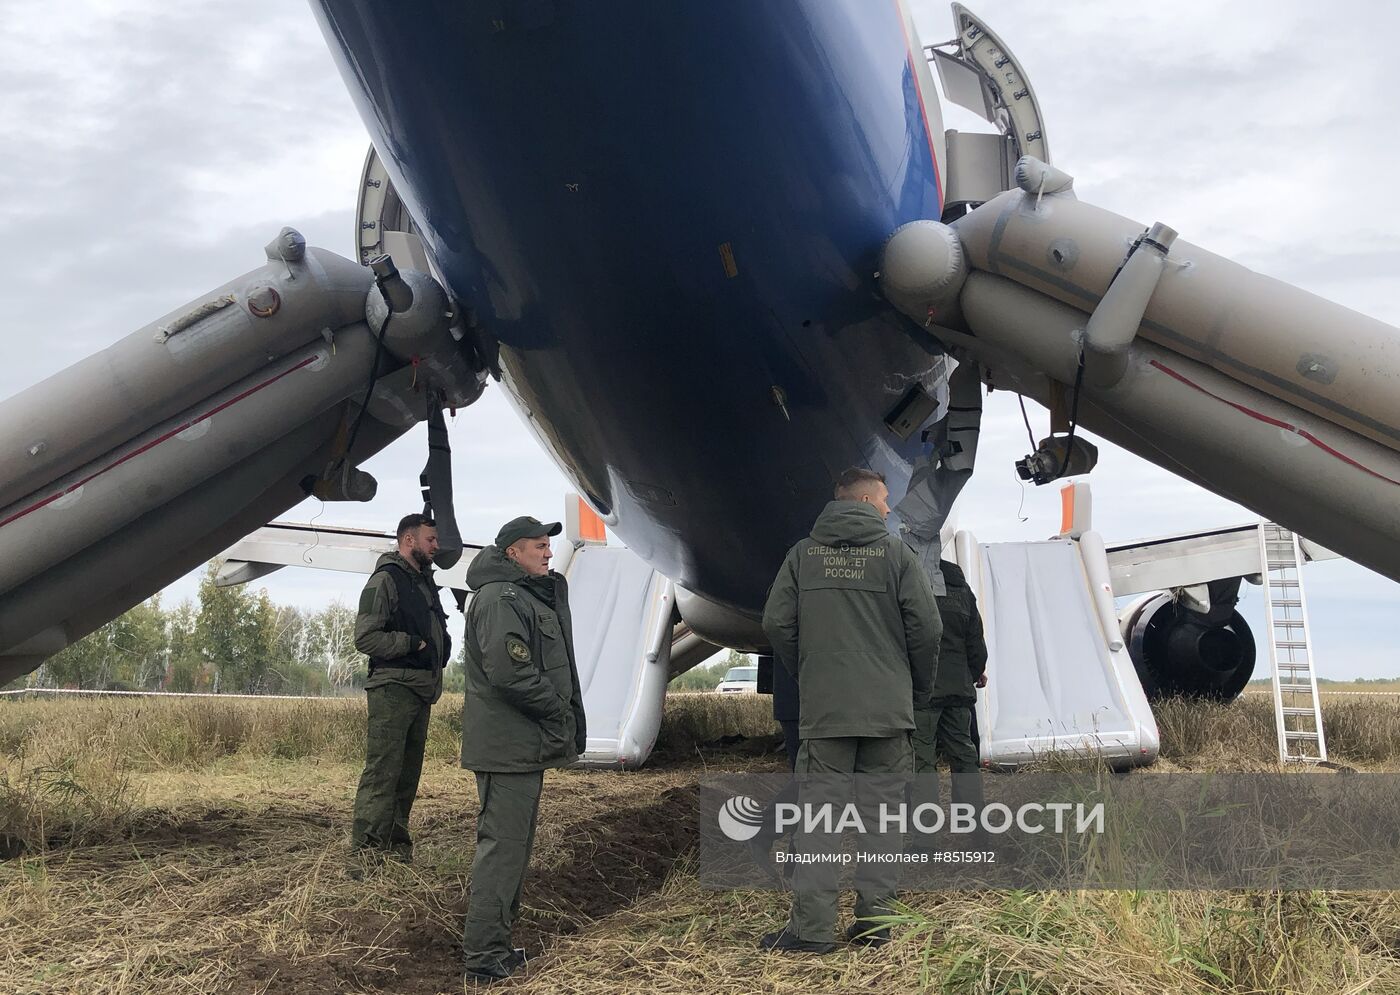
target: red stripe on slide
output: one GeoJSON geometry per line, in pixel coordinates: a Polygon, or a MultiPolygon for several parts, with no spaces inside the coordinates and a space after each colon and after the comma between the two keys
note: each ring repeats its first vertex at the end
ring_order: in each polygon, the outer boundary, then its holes
{"type": "Polygon", "coordinates": [[[1180,373],[1155,360],[1150,360],[1151,365],[1174,379],[1235,409],[1256,420],[1298,435],[1337,459],[1378,479],[1400,486],[1400,482],[1376,471],[1334,448],[1306,430],[1259,412],[1214,393],[1180,373]]]}
{"type": "Polygon", "coordinates": [[[314,362],[317,356],[311,356],[286,371],[256,385],[196,417],[168,431],[159,437],[136,449],[69,486],[17,512],[0,522],[1,528],[71,493],[97,477],[151,450],[155,447],[195,425],[232,406],[314,362]]]}

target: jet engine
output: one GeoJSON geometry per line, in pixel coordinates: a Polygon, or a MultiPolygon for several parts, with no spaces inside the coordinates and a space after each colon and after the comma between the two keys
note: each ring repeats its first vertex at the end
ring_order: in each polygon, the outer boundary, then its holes
{"type": "Polygon", "coordinates": [[[1170,592],[1149,593],[1130,604],[1121,617],[1122,634],[1146,694],[1151,700],[1179,696],[1231,701],[1241,693],[1252,676],[1256,657],[1255,639],[1249,627],[1236,608],[1240,578],[1211,582],[1209,605],[1193,604],[1190,598],[1170,592]]]}

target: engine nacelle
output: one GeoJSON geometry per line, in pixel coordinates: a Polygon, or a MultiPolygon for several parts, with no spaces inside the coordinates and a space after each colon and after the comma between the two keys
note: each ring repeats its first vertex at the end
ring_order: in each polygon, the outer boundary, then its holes
{"type": "Polygon", "coordinates": [[[1144,690],[1150,700],[1176,696],[1198,697],[1229,702],[1238,696],[1252,677],[1256,657],[1254,636],[1242,616],[1233,607],[1233,600],[1211,612],[1210,616],[1199,614],[1174,599],[1170,593],[1162,592],[1141,597],[1122,614],[1122,633],[1144,690]]]}
{"type": "Polygon", "coordinates": [[[678,586],[676,590],[676,606],[684,623],[700,638],[719,647],[728,647],[742,652],[763,654],[771,651],[759,620],[742,613],[731,607],[717,603],[678,586]]]}

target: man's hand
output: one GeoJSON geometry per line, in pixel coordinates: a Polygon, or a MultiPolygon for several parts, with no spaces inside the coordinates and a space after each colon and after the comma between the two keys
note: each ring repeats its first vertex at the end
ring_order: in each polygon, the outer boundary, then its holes
{"type": "MultiPolygon", "coordinates": [[[[425,640],[420,640],[417,649],[419,651],[426,649],[427,645],[425,640]]],[[[982,682],[985,683],[985,677],[982,682]]]]}
{"type": "Polygon", "coordinates": [[[988,682],[987,675],[984,673],[976,680],[975,685],[976,688],[985,688],[988,682]]]}

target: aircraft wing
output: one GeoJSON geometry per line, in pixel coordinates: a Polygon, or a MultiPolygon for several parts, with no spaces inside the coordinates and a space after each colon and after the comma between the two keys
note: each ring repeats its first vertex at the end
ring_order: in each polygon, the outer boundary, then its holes
{"type": "MultiPolygon", "coordinates": [[[[225,561],[216,578],[217,586],[231,586],[248,582],[286,566],[297,566],[370,575],[379,557],[395,548],[395,537],[393,533],[342,527],[318,526],[284,522],[272,522],[249,535],[225,552],[225,561]]],[[[436,577],[444,588],[466,589],[465,570],[483,546],[464,544],[462,557],[453,567],[438,570],[436,577]]]]}
{"type": "MultiPolygon", "coordinates": [[[[1236,577],[1256,578],[1260,572],[1259,527],[1256,523],[1133,541],[1106,547],[1114,596],[1123,596],[1204,584],[1214,580],[1236,577]]],[[[1339,558],[1339,554],[1300,537],[1300,543],[1305,558],[1308,562],[1339,558]]]]}

